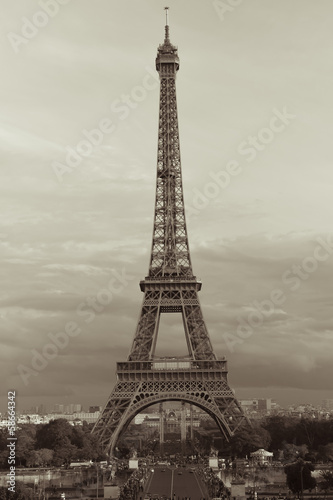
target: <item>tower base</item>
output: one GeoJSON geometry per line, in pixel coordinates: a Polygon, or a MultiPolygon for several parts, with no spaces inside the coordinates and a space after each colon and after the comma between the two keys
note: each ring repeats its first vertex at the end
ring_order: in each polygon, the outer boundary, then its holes
{"type": "Polygon", "coordinates": [[[174,361],[129,361],[117,364],[117,370],[118,380],[99,419],[96,423],[93,432],[98,435],[100,442],[107,453],[112,455],[118,438],[135,416],[151,405],[165,401],[182,401],[196,406],[204,410],[212,417],[227,440],[244,424],[249,424],[234,394],[227,382],[226,360],[212,360],[204,361],[179,359],[174,361]]]}

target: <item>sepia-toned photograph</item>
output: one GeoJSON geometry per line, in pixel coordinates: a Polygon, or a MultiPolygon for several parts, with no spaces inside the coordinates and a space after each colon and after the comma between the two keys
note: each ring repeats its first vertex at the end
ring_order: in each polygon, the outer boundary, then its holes
{"type": "Polygon", "coordinates": [[[1,278],[0,317],[1,396],[0,417],[0,497],[4,500],[302,500],[333,500],[333,162],[332,145],[333,123],[333,1],[327,0],[95,0],[2,0],[1,59],[0,274],[1,278]]]}

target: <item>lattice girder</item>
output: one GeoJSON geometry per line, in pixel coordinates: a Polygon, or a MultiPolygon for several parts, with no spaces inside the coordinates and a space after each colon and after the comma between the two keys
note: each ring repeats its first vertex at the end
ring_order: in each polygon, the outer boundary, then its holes
{"type": "Polygon", "coordinates": [[[142,282],[145,293],[140,317],[129,357],[129,360],[145,360],[150,359],[154,356],[158,333],[159,320],[162,313],[182,313],[185,335],[189,353],[194,359],[216,359],[210,340],[203,317],[199,300],[197,293],[197,283],[194,279],[194,281],[187,283],[181,281],[174,283],[167,281],[160,283],[154,283],[142,282]]]}
{"type": "Polygon", "coordinates": [[[95,426],[95,430],[99,435],[100,441],[104,448],[111,454],[121,433],[135,416],[147,407],[160,402],[173,400],[186,402],[194,405],[206,411],[215,421],[226,439],[233,435],[238,428],[246,423],[246,419],[239,405],[226,381],[215,381],[186,380],[182,381],[144,381],[135,383],[121,382],[117,383],[102,414],[102,417],[95,426]]]}
{"type": "Polygon", "coordinates": [[[149,276],[163,276],[174,274],[181,276],[193,275],[192,271],[186,226],[182,183],[176,96],[175,72],[161,77],[159,123],[158,154],[155,211],[154,225],[149,276]]]}
{"type": "Polygon", "coordinates": [[[139,283],[144,296],[140,316],[127,361],[117,365],[117,382],[93,431],[98,435],[102,446],[112,454],[118,437],[134,416],[146,407],[156,403],[168,400],[184,401],[202,408],[214,418],[221,431],[228,440],[247,420],[227,381],[226,360],[218,360],[214,353],[202,313],[198,295],[202,283],[193,275],[186,224],[182,180],[175,78],[179,67],[177,48],[170,43],[167,26],[164,44],[159,45],[156,66],[160,79],[159,128],[158,133],[156,191],[153,234],[148,276],[139,283]],[[169,363],[158,362],[155,353],[161,314],[181,313],[189,356],[178,362],[176,371],[170,369],[169,363]]]}

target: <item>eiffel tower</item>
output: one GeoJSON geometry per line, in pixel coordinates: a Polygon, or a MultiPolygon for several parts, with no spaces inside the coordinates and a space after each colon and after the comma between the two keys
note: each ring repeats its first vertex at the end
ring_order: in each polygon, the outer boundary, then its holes
{"type": "Polygon", "coordinates": [[[105,451],[112,456],[118,438],[135,416],[149,406],[165,401],[183,401],[201,408],[214,419],[225,438],[229,440],[240,427],[248,422],[227,380],[227,362],[225,358],[219,359],[215,356],[203,317],[198,296],[202,283],[193,274],[186,227],[182,180],[175,81],[179,65],[177,49],[170,41],[168,20],[166,7],[165,41],[158,48],[156,67],[160,77],[160,94],[156,194],[155,211],[152,244],[148,276],[140,282],[140,288],[144,295],[140,317],[127,361],[117,363],[117,381],[100,416],[93,429],[105,451]],[[188,351],[188,356],[180,358],[158,358],[155,354],[160,315],[181,312],[188,351]]]}

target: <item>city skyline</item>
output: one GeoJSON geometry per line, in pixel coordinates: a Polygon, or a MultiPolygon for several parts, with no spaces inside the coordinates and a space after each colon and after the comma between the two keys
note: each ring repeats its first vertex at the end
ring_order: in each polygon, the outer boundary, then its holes
{"type": "MultiPolygon", "coordinates": [[[[5,38],[1,51],[7,69],[2,82],[4,165],[1,173],[2,211],[0,234],[1,268],[4,290],[0,306],[1,323],[1,378],[7,382],[1,391],[16,390],[18,409],[40,402],[48,406],[60,401],[79,400],[83,406],[104,403],[115,381],[116,362],[127,358],[142,300],[138,282],[146,276],[151,242],[155,188],[159,83],[154,64],[157,47],[164,38],[164,3],[149,1],[114,3],[100,0],[97,7],[87,0],[60,5],[44,26],[36,13],[44,10],[31,0],[6,6],[5,38]]],[[[320,9],[310,1],[280,2],[254,0],[224,10],[221,2],[174,2],[170,5],[170,39],[178,48],[180,62],[177,89],[185,205],[194,273],[204,281],[199,297],[215,354],[228,357],[229,381],[239,399],[270,396],[285,405],[295,402],[320,402],[333,397],[333,366],[331,361],[333,241],[330,224],[332,178],[329,111],[332,101],[327,61],[333,36],[329,23],[333,10],[331,2],[322,2],[320,9]]],[[[164,357],[187,354],[181,322],[162,321],[157,351],[164,357]]]]}
{"type": "MultiPolygon", "coordinates": [[[[289,415],[295,417],[298,411],[298,416],[309,416],[313,411],[317,418],[327,418],[327,413],[332,413],[333,407],[333,399],[325,399],[318,405],[314,405],[305,402],[298,404],[293,404],[286,407],[282,407],[279,402],[271,398],[258,398],[254,397],[246,399],[239,399],[239,403],[246,413],[261,418],[265,415],[289,415]]],[[[52,407],[42,404],[23,409],[17,414],[22,416],[31,415],[49,416],[58,415],[93,414],[101,412],[104,405],[89,405],[85,407],[80,403],[70,403],[66,404],[60,403],[55,403],[52,407]]],[[[181,401],[163,401],[163,410],[168,411],[179,410],[181,407],[181,401]]],[[[158,414],[160,410],[160,403],[152,405],[137,414],[144,415],[148,413],[158,414]]],[[[204,414],[207,412],[192,404],[193,411],[204,414]]],[[[191,405],[185,402],[185,407],[189,410],[191,405]]],[[[0,413],[0,416],[4,419],[6,412],[0,413]]]]}

